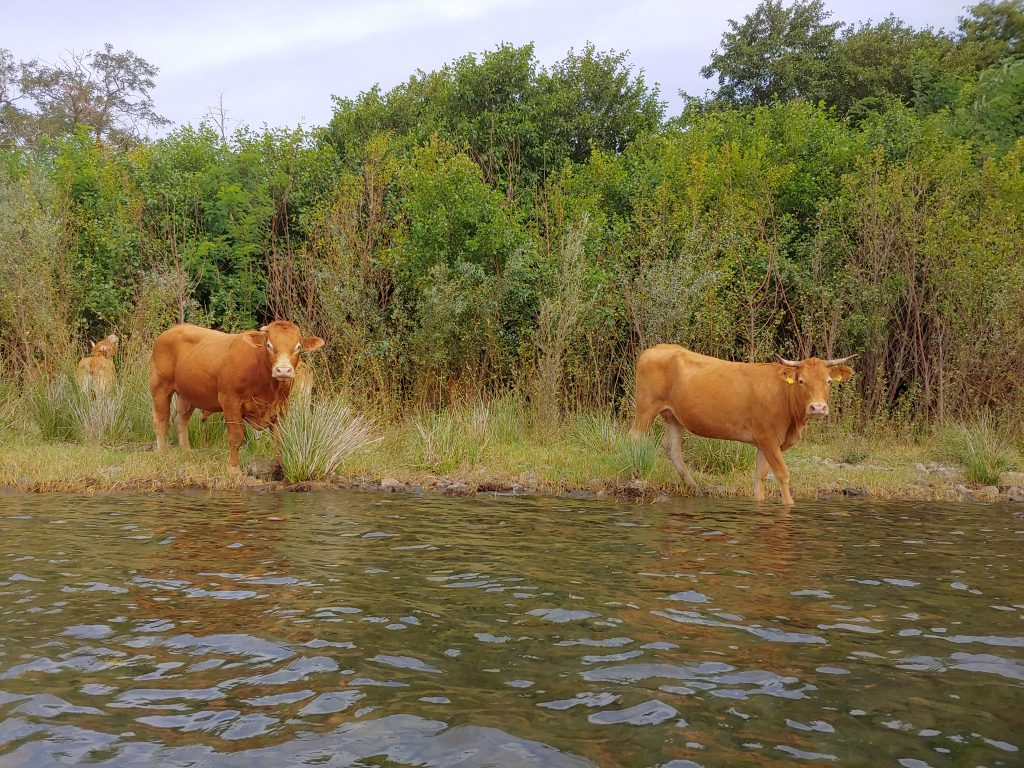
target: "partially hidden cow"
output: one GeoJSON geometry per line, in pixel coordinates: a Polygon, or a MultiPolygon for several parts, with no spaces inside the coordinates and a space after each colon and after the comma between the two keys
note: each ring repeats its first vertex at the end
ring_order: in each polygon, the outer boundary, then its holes
{"type": "Polygon", "coordinates": [[[150,376],[150,389],[153,400],[153,419],[158,451],[165,448],[172,394],[176,395],[174,419],[180,446],[189,450],[188,421],[196,408],[206,413],[223,412],[230,451],[229,462],[232,467],[239,467],[239,449],[244,439],[244,422],[259,430],[273,427],[284,409],[292,389],[301,352],[317,350],[325,344],[320,337],[303,337],[298,326],[289,321],[275,321],[255,331],[231,334],[187,324],[178,325],[161,334],[154,342],[150,376]]]}
{"type": "Polygon", "coordinates": [[[76,380],[82,392],[93,397],[103,397],[112,393],[116,387],[116,370],[113,358],[117,353],[120,341],[116,335],[112,334],[98,342],[90,342],[90,354],[80,359],[76,367],[76,380]]]}
{"type": "Polygon", "coordinates": [[[790,489],[790,474],[782,453],[797,443],[808,420],[827,417],[830,383],[851,378],[854,370],[844,364],[856,355],[826,361],[813,357],[798,361],[780,358],[778,363],[757,364],[726,361],[694,352],[677,345],[661,344],[644,351],[638,358],[636,374],[636,412],[631,431],[634,435],[646,432],[659,413],[665,421],[665,445],[675,467],[689,485],[697,485],[682,458],[681,441],[685,429],[699,436],[750,443],[757,448],[752,494],[757,502],[764,501],[763,482],[770,468],[780,486],[783,504],[794,504],[790,489]]]}

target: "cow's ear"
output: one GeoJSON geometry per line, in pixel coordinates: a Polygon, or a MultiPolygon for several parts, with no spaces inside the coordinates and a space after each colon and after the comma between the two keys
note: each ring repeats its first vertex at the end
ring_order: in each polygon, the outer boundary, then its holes
{"type": "Polygon", "coordinates": [[[325,342],[322,338],[313,336],[303,338],[301,342],[302,348],[305,351],[314,351],[319,349],[324,346],[325,342]]]}
{"type": "Polygon", "coordinates": [[[840,381],[849,380],[854,373],[852,367],[845,365],[838,365],[830,368],[829,371],[830,378],[834,381],[840,381]]]}
{"type": "Polygon", "coordinates": [[[788,384],[796,384],[797,368],[785,365],[781,365],[779,369],[779,373],[782,379],[788,384]]]}
{"type": "Polygon", "coordinates": [[[241,334],[242,339],[249,345],[257,348],[261,348],[266,344],[267,338],[267,333],[260,331],[249,331],[241,334]]]}

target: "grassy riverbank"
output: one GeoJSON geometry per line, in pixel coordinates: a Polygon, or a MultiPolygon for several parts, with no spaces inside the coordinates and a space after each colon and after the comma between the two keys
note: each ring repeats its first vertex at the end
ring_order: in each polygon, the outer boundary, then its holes
{"type": "MultiPolygon", "coordinates": [[[[412,417],[401,423],[377,423],[370,426],[371,442],[343,458],[324,482],[345,487],[390,488],[464,495],[480,492],[564,494],[582,492],[652,500],[664,495],[693,495],[678,479],[661,446],[660,431],[643,438],[629,438],[626,423],[608,416],[579,414],[553,423],[542,420],[511,397],[412,417]]],[[[970,427],[968,446],[958,445],[955,430],[916,433],[880,425],[856,432],[836,422],[809,424],[802,442],[786,454],[797,499],[839,494],[888,499],[994,500],[1009,497],[1020,478],[1006,473],[1021,469],[1019,447],[993,436],[988,428],[970,427]]],[[[222,425],[217,415],[202,428],[194,416],[191,429],[194,450],[187,454],[173,447],[163,455],[154,453],[140,422],[127,441],[111,445],[45,440],[35,428],[11,426],[0,436],[0,487],[39,492],[107,492],[194,488],[225,489],[289,487],[289,483],[260,481],[244,473],[229,472],[222,425]]],[[[754,452],[748,445],[688,437],[683,452],[705,495],[750,498],[754,452]]],[[[242,452],[243,467],[274,455],[269,435],[250,435],[242,452]]],[[[769,495],[778,493],[769,481],[769,495]]]]}

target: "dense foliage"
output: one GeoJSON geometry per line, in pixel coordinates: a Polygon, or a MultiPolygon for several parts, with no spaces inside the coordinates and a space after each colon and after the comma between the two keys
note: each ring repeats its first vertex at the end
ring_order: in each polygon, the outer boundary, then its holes
{"type": "MultiPolygon", "coordinates": [[[[386,93],[375,87],[353,99],[338,99],[330,125],[315,129],[240,130],[226,138],[211,125],[183,126],[160,140],[130,142],[109,126],[56,130],[53,114],[44,141],[23,131],[0,158],[0,351],[7,371],[34,373],[111,331],[122,335],[126,356],[143,355],[157,332],[182,320],[234,331],[277,317],[289,317],[330,342],[320,372],[358,404],[391,409],[517,388],[553,415],[568,407],[628,407],[633,362],[638,349],[665,340],[734,360],[859,353],[855,393],[845,397],[869,415],[901,413],[928,418],[990,411],[1020,416],[1024,399],[1024,68],[1020,0],[981,3],[960,21],[958,33],[912,29],[895,17],[853,28],[831,23],[820,0],[768,1],[725,34],[704,74],[717,75],[721,90],[669,117],[658,94],[620,53],[584,48],[545,68],[530,47],[503,46],[412,78],[386,93]]],[[[33,115],[3,102],[6,138],[33,115]]],[[[43,72],[23,67],[23,86],[43,72]]],[[[133,103],[147,105],[144,82],[133,103]]]]}

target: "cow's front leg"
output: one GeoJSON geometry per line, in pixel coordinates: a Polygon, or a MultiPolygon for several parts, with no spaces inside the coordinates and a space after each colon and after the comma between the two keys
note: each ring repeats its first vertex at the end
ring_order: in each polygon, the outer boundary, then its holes
{"type": "Polygon", "coordinates": [[[244,425],[241,406],[240,402],[234,400],[226,402],[221,402],[226,426],[229,449],[229,465],[236,469],[240,469],[239,450],[244,440],[244,425]]]}
{"type": "Polygon", "coordinates": [[[790,506],[795,503],[790,492],[790,474],[779,445],[774,442],[758,443],[758,448],[763,451],[781,489],[783,503],[790,506]]]}

